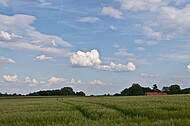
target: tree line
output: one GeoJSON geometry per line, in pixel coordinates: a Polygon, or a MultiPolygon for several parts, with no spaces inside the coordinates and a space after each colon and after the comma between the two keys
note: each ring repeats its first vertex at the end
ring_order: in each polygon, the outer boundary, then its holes
{"type": "MultiPolygon", "coordinates": [[[[74,90],[70,87],[64,87],[64,88],[53,90],[48,90],[35,92],[27,94],[26,96],[84,96],[87,95],[83,92],[82,91],[78,92],[74,92],[74,90]]],[[[0,93],[0,96],[25,96],[21,94],[15,94],[17,93],[11,94],[4,93],[6,94],[4,94],[0,93]]]]}
{"type": "MultiPolygon", "coordinates": [[[[181,89],[179,85],[175,84],[175,85],[168,86],[164,86],[161,91],[158,89],[157,84],[154,84],[152,88],[152,89],[149,87],[142,87],[137,83],[135,84],[134,82],[131,87],[127,88],[126,88],[119,93],[114,94],[114,96],[133,96],[144,95],[146,91],[147,92],[163,92],[169,94],[190,94],[190,88],[182,89],[181,89]]],[[[26,95],[19,94],[13,93],[15,94],[9,94],[5,93],[5,94],[0,93],[0,96],[83,96],[87,95],[83,92],[82,91],[76,92],[70,87],[64,87],[64,88],[53,90],[38,91],[36,92],[30,93],[26,95]]],[[[101,96],[110,96],[110,94],[105,94],[101,96]]],[[[93,96],[95,95],[90,95],[93,96]]]]}
{"type": "Polygon", "coordinates": [[[161,92],[169,94],[190,94],[190,88],[182,89],[181,89],[179,85],[175,84],[170,86],[165,86],[161,89],[163,90],[159,90],[157,86],[157,84],[154,84],[152,88],[152,89],[148,87],[142,87],[137,83],[138,84],[133,84],[131,87],[127,88],[126,88],[122,91],[121,91],[120,95],[119,93],[113,94],[116,96],[133,96],[144,95],[146,91],[147,92],[161,92]]]}

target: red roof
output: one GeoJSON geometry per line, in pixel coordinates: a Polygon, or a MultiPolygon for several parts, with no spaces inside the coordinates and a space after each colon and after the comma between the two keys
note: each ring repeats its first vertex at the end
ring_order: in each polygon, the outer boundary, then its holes
{"type": "Polygon", "coordinates": [[[167,95],[167,93],[155,92],[146,92],[145,95],[167,95]]]}

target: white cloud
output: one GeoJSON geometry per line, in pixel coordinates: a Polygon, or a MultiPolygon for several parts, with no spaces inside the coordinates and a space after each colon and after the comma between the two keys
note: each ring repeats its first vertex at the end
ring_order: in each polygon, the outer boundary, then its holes
{"type": "Polygon", "coordinates": [[[30,78],[27,76],[25,77],[25,81],[23,82],[27,83],[31,83],[32,82],[30,78]]]}
{"type": "Polygon", "coordinates": [[[42,6],[52,5],[51,4],[53,3],[49,3],[45,0],[39,0],[40,3],[41,1],[42,6]]]}
{"type": "Polygon", "coordinates": [[[146,50],[145,49],[144,47],[136,47],[135,50],[142,51],[146,50]]]}
{"type": "Polygon", "coordinates": [[[23,37],[21,36],[19,36],[12,33],[12,34],[7,33],[9,32],[1,31],[0,34],[0,40],[2,40],[9,41],[19,39],[23,37]]]}
{"type": "Polygon", "coordinates": [[[143,73],[139,75],[143,76],[147,76],[149,74],[145,73],[143,73]]]}
{"type": "Polygon", "coordinates": [[[40,81],[40,84],[45,84],[47,82],[43,81],[40,81]]]}
{"type": "Polygon", "coordinates": [[[123,13],[118,10],[111,7],[103,7],[102,11],[101,11],[103,15],[108,15],[116,19],[120,19],[123,14],[123,13]]]}
{"type": "Polygon", "coordinates": [[[52,77],[47,81],[51,84],[56,83],[54,84],[61,82],[67,81],[67,79],[63,78],[52,77]]]}
{"type": "Polygon", "coordinates": [[[35,86],[39,83],[36,79],[32,79],[31,84],[29,84],[30,87],[34,87],[35,86]]]}
{"type": "Polygon", "coordinates": [[[99,80],[95,80],[88,82],[93,85],[98,84],[99,85],[103,85],[103,82],[99,80]]]}
{"type": "Polygon", "coordinates": [[[91,50],[91,52],[85,52],[87,53],[80,51],[75,52],[77,53],[72,53],[74,54],[70,57],[70,61],[72,65],[76,66],[80,66],[89,67],[96,66],[100,65],[101,61],[99,57],[99,53],[96,49],[92,49],[94,50],[91,50]]]}
{"type": "Polygon", "coordinates": [[[134,40],[134,43],[137,44],[143,44],[144,42],[144,40],[138,39],[134,40]]]}
{"type": "Polygon", "coordinates": [[[187,66],[187,71],[189,71],[190,73],[190,64],[188,65],[187,66]]]}
{"type": "Polygon", "coordinates": [[[145,26],[143,28],[145,34],[149,37],[154,39],[161,40],[162,38],[162,33],[160,32],[154,31],[151,27],[145,26]]]}
{"type": "Polygon", "coordinates": [[[100,70],[113,71],[120,72],[129,71],[133,71],[137,68],[136,67],[132,62],[129,62],[129,63],[125,65],[121,64],[116,64],[112,62],[111,62],[109,66],[107,65],[103,65],[99,67],[100,70]]]}
{"type": "Polygon", "coordinates": [[[126,10],[135,11],[147,11],[145,10],[151,11],[155,11],[161,7],[166,6],[169,4],[169,0],[116,0],[119,1],[121,4],[121,8],[126,10]]]}
{"type": "Polygon", "coordinates": [[[51,57],[47,57],[44,55],[40,55],[42,56],[38,56],[33,60],[38,61],[43,61],[47,60],[52,61],[54,59],[51,57]]]}
{"type": "Polygon", "coordinates": [[[20,50],[33,51],[37,52],[46,53],[50,55],[53,55],[63,57],[69,57],[71,54],[72,53],[68,50],[64,49],[60,49],[52,47],[43,47],[40,45],[36,45],[28,43],[22,42],[21,41],[17,43],[18,42],[10,43],[5,43],[0,41],[0,47],[4,48],[13,49],[20,50]]]}
{"type": "Polygon", "coordinates": [[[96,23],[100,21],[100,19],[96,17],[84,17],[78,20],[81,22],[90,23],[96,23]]]}
{"type": "Polygon", "coordinates": [[[24,81],[25,83],[29,83],[29,85],[27,86],[33,87],[37,85],[39,83],[38,80],[34,79],[30,79],[30,77],[26,76],[24,81]]]}
{"type": "Polygon", "coordinates": [[[32,83],[34,84],[38,84],[39,83],[36,79],[32,79],[32,83]]]}
{"type": "Polygon", "coordinates": [[[9,58],[8,58],[1,56],[0,57],[0,63],[15,63],[15,61],[9,58]]]}
{"type": "Polygon", "coordinates": [[[117,28],[113,25],[111,25],[110,28],[112,30],[117,30],[117,28]]]}
{"type": "Polygon", "coordinates": [[[142,76],[151,77],[158,77],[160,75],[150,75],[146,73],[139,74],[142,76]]]}
{"type": "Polygon", "coordinates": [[[168,40],[175,37],[184,36],[189,36],[190,34],[190,5],[187,5],[187,6],[181,9],[178,9],[174,7],[168,6],[169,7],[164,7],[160,8],[158,12],[156,14],[156,18],[148,26],[144,26],[144,30],[145,34],[149,37],[155,38],[159,40],[161,39],[165,39],[168,40]]]}
{"type": "Polygon", "coordinates": [[[155,41],[147,41],[146,44],[151,46],[152,45],[157,45],[157,42],[155,41]]]}
{"type": "Polygon", "coordinates": [[[133,41],[135,42],[133,43],[138,44],[143,44],[144,43],[150,46],[155,45],[158,43],[155,41],[146,41],[139,39],[137,39],[133,41]]]}
{"type": "Polygon", "coordinates": [[[121,56],[126,57],[124,56],[130,57],[134,57],[136,56],[132,53],[128,53],[126,49],[119,49],[118,52],[114,53],[115,56],[121,56]]]}
{"type": "Polygon", "coordinates": [[[0,15],[0,26],[1,32],[0,43],[0,47],[5,48],[17,50],[19,50],[34,51],[46,53],[63,57],[67,57],[71,54],[69,50],[62,47],[71,47],[72,45],[61,38],[57,36],[53,35],[47,35],[39,32],[35,30],[35,28],[30,24],[34,23],[35,19],[37,19],[33,16],[20,14],[19,14],[12,16],[0,15]],[[59,47],[60,48],[56,48],[57,44],[59,47]],[[9,40],[10,41],[10,42],[5,41],[5,40],[9,40]],[[12,39],[11,42],[10,39],[11,39],[12,39]]]}
{"type": "MultiPolygon", "coordinates": [[[[110,65],[101,65],[101,61],[102,62],[99,57],[99,52],[97,50],[93,49],[93,50],[90,51],[92,52],[85,52],[87,53],[79,51],[75,53],[73,53],[73,55],[70,59],[71,64],[75,66],[92,67],[96,69],[102,70],[115,71],[134,71],[136,69],[135,65],[131,62],[130,61],[127,65],[117,64],[116,64],[112,62],[111,61],[110,65]]],[[[124,50],[126,50],[125,48],[124,50]]]]}
{"type": "Polygon", "coordinates": [[[80,80],[76,81],[73,77],[70,82],[65,82],[68,84],[82,84],[82,81],[80,80]]]}
{"type": "Polygon", "coordinates": [[[6,7],[8,7],[8,1],[10,0],[0,0],[0,4],[6,7]]]}
{"type": "Polygon", "coordinates": [[[90,81],[89,84],[94,85],[112,85],[112,83],[105,83],[99,80],[92,80],[94,81],[90,81]]]}
{"type": "Polygon", "coordinates": [[[8,82],[18,82],[19,80],[18,81],[18,76],[16,75],[12,76],[8,75],[3,75],[3,79],[8,82]]]}

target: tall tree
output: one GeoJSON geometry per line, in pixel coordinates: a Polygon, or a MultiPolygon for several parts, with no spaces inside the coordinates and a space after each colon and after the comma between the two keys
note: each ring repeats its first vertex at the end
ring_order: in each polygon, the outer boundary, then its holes
{"type": "Polygon", "coordinates": [[[153,91],[159,90],[158,89],[157,84],[154,84],[153,87],[153,91]]]}
{"type": "Polygon", "coordinates": [[[177,85],[171,85],[169,89],[169,93],[172,94],[180,94],[181,93],[181,89],[179,85],[175,84],[177,85]]]}

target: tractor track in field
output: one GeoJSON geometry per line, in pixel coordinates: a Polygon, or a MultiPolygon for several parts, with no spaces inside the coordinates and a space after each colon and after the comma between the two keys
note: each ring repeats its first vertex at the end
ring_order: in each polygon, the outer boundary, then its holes
{"type": "Polygon", "coordinates": [[[74,103],[64,101],[64,102],[60,100],[56,100],[64,104],[67,104],[72,106],[78,111],[82,114],[83,117],[94,121],[100,120],[102,117],[102,113],[98,113],[98,117],[91,116],[93,115],[91,114],[90,113],[90,112],[82,106],[80,105],[72,104],[74,103]]]}
{"type": "Polygon", "coordinates": [[[84,101],[86,102],[80,101],[72,100],[70,101],[80,102],[93,104],[100,105],[106,108],[115,110],[116,111],[127,117],[131,117],[132,118],[140,116],[144,116],[142,115],[139,114],[141,113],[135,113],[131,111],[124,109],[118,107],[114,105],[109,105],[104,103],[100,103],[88,102],[84,101]]]}

